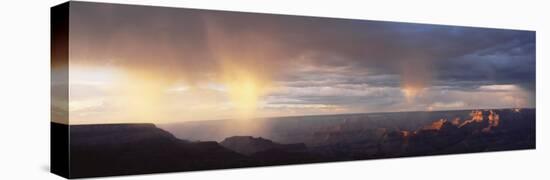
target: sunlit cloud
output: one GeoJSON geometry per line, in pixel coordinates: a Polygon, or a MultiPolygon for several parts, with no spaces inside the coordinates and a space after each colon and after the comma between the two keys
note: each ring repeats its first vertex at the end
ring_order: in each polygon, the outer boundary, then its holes
{"type": "Polygon", "coordinates": [[[75,4],[71,20],[70,57],[70,97],[69,110],[72,123],[171,122],[223,119],[248,119],[276,116],[374,112],[442,110],[458,109],[535,107],[534,79],[534,32],[477,28],[331,19],[327,20],[301,17],[192,10],[168,11],[153,7],[128,9],[115,5],[97,5],[81,6],[75,4]]]}

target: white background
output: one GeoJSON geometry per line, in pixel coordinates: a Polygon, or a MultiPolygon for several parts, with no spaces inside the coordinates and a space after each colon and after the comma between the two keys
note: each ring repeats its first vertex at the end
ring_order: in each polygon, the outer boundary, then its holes
{"type": "MultiPolygon", "coordinates": [[[[301,165],[192,172],[113,177],[108,179],[279,179],[446,179],[549,179],[550,163],[550,150],[548,114],[549,108],[549,84],[545,77],[549,77],[548,52],[550,19],[549,5],[545,5],[544,0],[492,1],[461,0],[449,1],[434,0],[428,1],[421,0],[397,1],[390,0],[378,1],[355,1],[337,0],[323,1],[273,0],[269,1],[239,0],[212,1],[208,0],[173,1],[138,0],[107,0],[109,2],[169,6],[300,15],[426,23],[533,30],[537,32],[537,150],[532,150],[409,158],[301,165]]],[[[38,0],[34,2],[16,1],[1,1],[0,32],[0,179],[62,179],[57,176],[49,173],[49,78],[49,7],[64,2],[59,0],[38,0]]]]}

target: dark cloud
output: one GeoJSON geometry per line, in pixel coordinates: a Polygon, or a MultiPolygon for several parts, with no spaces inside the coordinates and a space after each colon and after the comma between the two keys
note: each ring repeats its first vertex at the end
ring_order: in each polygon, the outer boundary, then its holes
{"type": "Polygon", "coordinates": [[[457,57],[441,60],[436,62],[436,66],[438,70],[437,78],[440,84],[460,86],[466,85],[475,88],[480,85],[503,84],[516,84],[530,91],[534,92],[535,82],[535,40],[534,33],[524,32],[523,34],[519,34],[505,42],[483,49],[457,57]]]}

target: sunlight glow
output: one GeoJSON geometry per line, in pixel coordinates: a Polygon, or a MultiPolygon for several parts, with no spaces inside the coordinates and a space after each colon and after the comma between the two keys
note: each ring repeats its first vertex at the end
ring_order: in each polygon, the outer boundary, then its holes
{"type": "Polygon", "coordinates": [[[411,102],[420,94],[423,89],[419,87],[413,86],[406,86],[402,88],[403,95],[404,95],[407,101],[407,102],[411,102]]]}
{"type": "Polygon", "coordinates": [[[232,69],[225,72],[224,79],[224,83],[227,87],[229,96],[231,101],[235,107],[237,111],[237,116],[240,118],[248,118],[253,117],[258,106],[259,101],[262,96],[266,94],[267,89],[266,87],[266,83],[261,81],[258,77],[249,72],[238,69],[232,69]]]}
{"type": "Polygon", "coordinates": [[[166,118],[166,114],[163,110],[163,107],[166,101],[166,91],[171,85],[167,79],[155,74],[151,73],[136,71],[126,71],[125,76],[117,85],[118,94],[120,94],[120,107],[123,108],[121,113],[129,119],[140,122],[157,122],[166,118]]]}

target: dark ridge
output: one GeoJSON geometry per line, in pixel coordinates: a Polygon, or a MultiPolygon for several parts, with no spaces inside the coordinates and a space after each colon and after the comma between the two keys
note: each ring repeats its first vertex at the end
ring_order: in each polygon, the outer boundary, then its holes
{"type": "Polygon", "coordinates": [[[250,155],[258,152],[267,150],[281,147],[282,145],[261,137],[256,138],[251,136],[232,136],[234,137],[229,137],[220,142],[222,146],[239,153],[242,154],[246,155],[250,155]]]}
{"type": "Polygon", "coordinates": [[[239,154],[224,148],[216,142],[191,142],[175,138],[173,135],[159,128],[152,124],[104,124],[100,125],[70,125],[70,135],[71,177],[86,177],[120,175],[152,173],[182,171],[199,170],[223,168],[240,167],[244,164],[251,164],[249,159],[239,154]]]}

